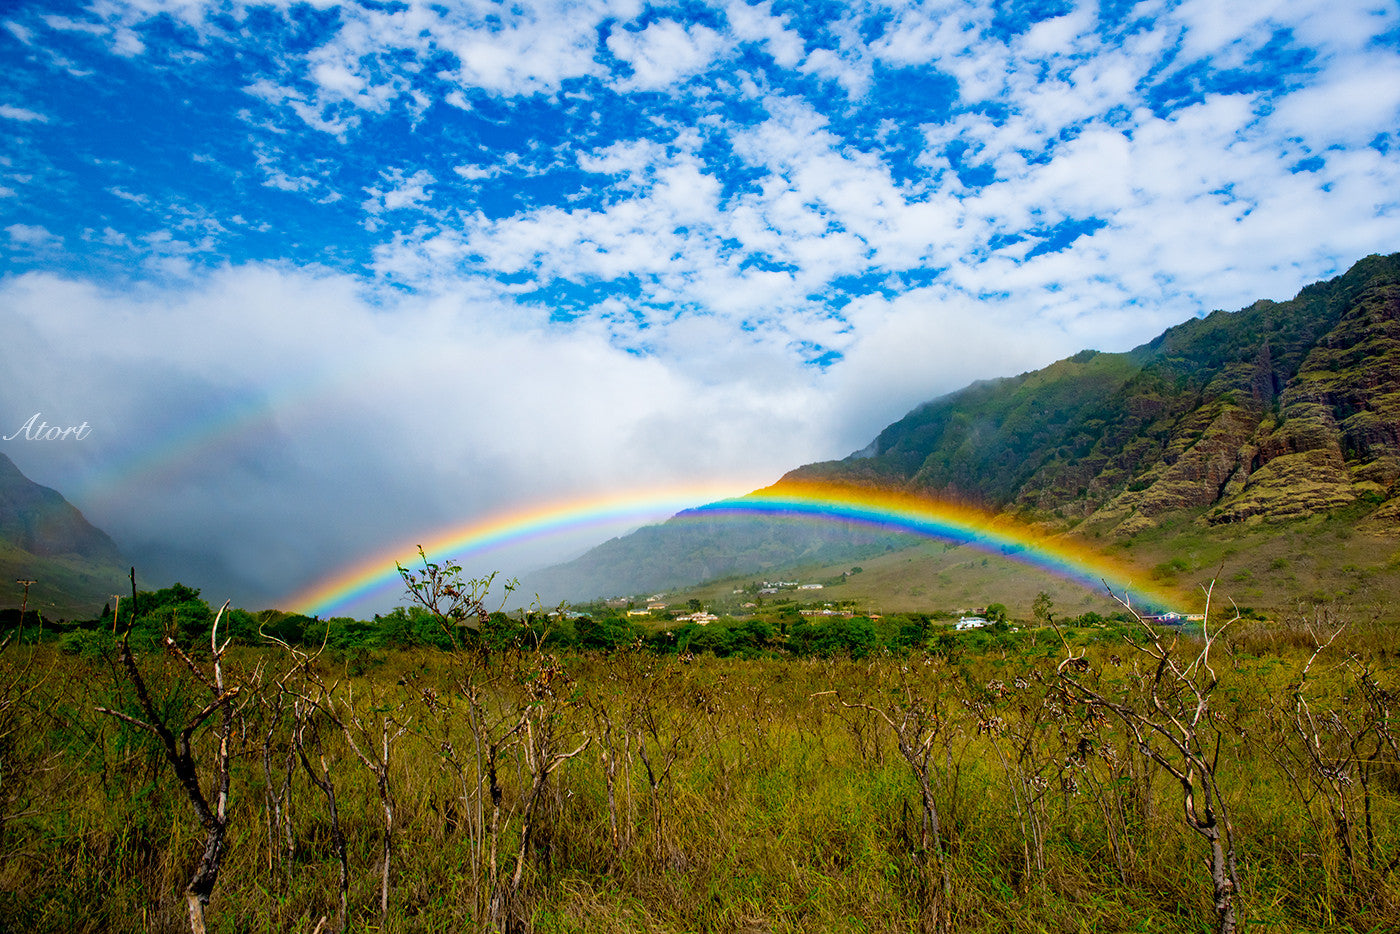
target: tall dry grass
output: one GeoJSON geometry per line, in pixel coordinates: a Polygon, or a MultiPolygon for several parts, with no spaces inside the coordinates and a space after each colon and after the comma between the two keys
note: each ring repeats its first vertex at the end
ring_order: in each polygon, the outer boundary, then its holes
{"type": "MultiPolygon", "coordinates": [[[[285,649],[230,649],[223,677],[244,687],[236,701],[226,856],[206,913],[209,931],[793,932],[946,930],[1000,932],[1214,930],[1210,867],[1198,835],[1183,822],[1180,792],[1123,725],[1064,684],[1061,649],[1042,639],[1038,647],[866,660],[681,660],[634,651],[557,659],[527,650],[484,658],[467,653],[397,652],[368,658],[295,656],[285,649]]],[[[1219,792],[1234,824],[1240,923],[1258,931],[1400,930],[1400,780],[1394,720],[1400,676],[1391,647],[1371,631],[1316,652],[1318,641],[1258,632],[1221,647],[1208,713],[1219,792]]],[[[8,645],[0,657],[0,931],[188,931],[182,893],[199,858],[204,835],[154,738],[97,707],[139,712],[132,685],[115,658],[74,658],[43,647],[8,645]]],[[[1124,645],[1089,645],[1075,676],[1118,704],[1150,704],[1151,661],[1124,645]]],[[[208,702],[180,659],[153,651],[137,659],[159,711],[186,720],[208,702]]],[[[213,735],[196,731],[191,749],[203,782],[215,781],[213,735]]]]}

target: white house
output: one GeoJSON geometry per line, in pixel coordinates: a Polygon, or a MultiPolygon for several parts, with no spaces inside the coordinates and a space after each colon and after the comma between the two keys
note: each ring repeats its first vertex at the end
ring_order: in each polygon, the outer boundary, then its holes
{"type": "Polygon", "coordinates": [[[990,625],[987,619],[979,617],[962,617],[955,625],[955,630],[966,630],[980,628],[990,625]]]}

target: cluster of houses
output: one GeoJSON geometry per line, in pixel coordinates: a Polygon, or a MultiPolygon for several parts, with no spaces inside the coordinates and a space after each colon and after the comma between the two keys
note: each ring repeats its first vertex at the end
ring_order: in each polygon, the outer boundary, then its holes
{"type": "MultiPolygon", "coordinates": [[[[823,589],[824,585],[820,583],[805,583],[779,580],[775,581],[763,581],[757,592],[762,595],[776,594],[782,590],[814,591],[823,589]]],[[[633,607],[626,609],[626,616],[640,618],[650,618],[659,613],[663,613],[669,609],[665,594],[655,594],[648,598],[644,607],[633,607]]],[[[692,623],[703,626],[718,620],[719,616],[704,610],[671,617],[676,623],[692,623]]],[[[850,618],[855,614],[849,611],[839,611],[828,608],[817,610],[801,610],[803,616],[838,616],[850,618]]],[[[620,609],[631,602],[626,598],[618,597],[607,601],[608,606],[620,609]]],[[[758,604],[751,602],[742,603],[742,609],[750,611],[757,609],[758,604]]],[[[746,587],[732,591],[737,595],[749,592],[746,587]]]]}
{"type": "MultiPolygon", "coordinates": [[[[857,615],[853,610],[838,610],[827,606],[820,609],[803,609],[799,611],[803,617],[836,617],[850,619],[857,615]]],[[[860,617],[872,620],[878,620],[882,616],[871,613],[860,613],[860,617]]]]}
{"type": "Polygon", "coordinates": [[[646,617],[651,615],[651,613],[664,611],[668,608],[668,604],[664,602],[664,595],[654,595],[648,599],[645,609],[639,608],[634,608],[627,611],[627,616],[642,617],[646,617]]]}
{"type": "MultiPolygon", "coordinates": [[[[1165,612],[1157,614],[1145,614],[1140,617],[1146,623],[1176,626],[1202,621],[1205,616],[1198,614],[1184,614],[1176,612],[1165,612]]],[[[817,583],[803,584],[797,581],[763,581],[758,594],[775,594],[782,590],[820,590],[824,585],[817,583]]],[[[656,594],[647,599],[645,608],[629,608],[626,614],[631,617],[650,617],[668,609],[664,594],[656,594]]],[[[822,608],[800,610],[801,616],[824,618],[853,618],[856,614],[850,609],[835,609],[829,604],[822,608]]],[[[704,609],[673,617],[675,622],[704,626],[717,621],[720,617],[704,609]]],[[[953,630],[960,631],[980,629],[992,625],[991,621],[981,616],[962,616],[953,625],[953,630]]],[[[627,598],[616,598],[607,602],[611,606],[625,606],[627,598]]],[[[743,603],[743,609],[752,610],[758,608],[754,602],[743,603]]],[[[876,620],[881,617],[868,613],[861,613],[865,617],[876,620]]],[[[746,593],[747,589],[737,589],[734,594],[746,593]]]]}
{"type": "MultiPolygon", "coordinates": [[[[627,616],[632,617],[649,617],[658,612],[663,612],[668,609],[668,604],[664,600],[664,594],[658,594],[649,598],[645,608],[634,608],[627,610],[627,616]]],[[[674,617],[676,622],[689,622],[701,625],[706,625],[719,619],[717,615],[702,610],[674,617]]]]}
{"type": "Polygon", "coordinates": [[[811,583],[803,584],[796,581],[778,581],[774,582],[764,581],[758,591],[759,595],[768,595],[777,594],[781,589],[815,590],[823,589],[823,585],[819,583],[811,583]]]}
{"type": "Polygon", "coordinates": [[[1168,612],[1159,614],[1144,614],[1139,617],[1144,622],[1165,625],[1181,625],[1192,622],[1202,622],[1205,618],[1204,614],[1183,614],[1175,612],[1168,612]]]}

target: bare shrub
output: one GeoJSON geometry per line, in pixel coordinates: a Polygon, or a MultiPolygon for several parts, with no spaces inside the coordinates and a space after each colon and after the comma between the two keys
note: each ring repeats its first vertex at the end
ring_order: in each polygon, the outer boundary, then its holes
{"type": "Polygon", "coordinates": [[[1206,587],[1206,606],[1199,652],[1191,656],[1179,632],[1168,635],[1148,624],[1124,601],[1139,625],[1136,636],[1128,637],[1134,649],[1151,660],[1150,670],[1137,674],[1135,690],[1112,697],[1090,682],[1090,665],[1082,652],[1077,656],[1065,641],[1066,657],[1058,666],[1059,677],[1071,694],[1095,709],[1109,712],[1121,722],[1139,751],[1179,784],[1185,824],[1205,841],[1209,850],[1215,922],[1219,934],[1231,934],[1237,926],[1237,899],[1240,889],[1233,828],[1221,787],[1220,755],[1222,734],[1216,717],[1212,716],[1211,697],[1219,681],[1210,659],[1211,649],[1238,615],[1214,630],[1210,629],[1210,587],[1206,587]]]}
{"type": "Polygon", "coordinates": [[[210,635],[210,658],[207,668],[194,661],[168,634],[163,641],[166,649],[181,660],[193,679],[203,687],[211,699],[206,706],[181,721],[158,706],[129,645],[130,625],[119,646],[119,660],[135,691],[142,718],[101,706],[98,711],[155,735],[205,834],[203,853],[184,893],[193,934],[205,934],[205,911],[217,881],[223,858],[228,824],[230,768],[234,738],[234,704],[244,685],[226,685],[222,661],[229,642],[218,643],[218,626],[230,603],[226,601],[217,614],[210,635]],[[219,719],[213,730],[214,751],[208,755],[212,762],[206,768],[211,774],[207,792],[192,741],[194,734],[217,714],[219,719]]]}
{"type": "Polygon", "coordinates": [[[944,820],[933,788],[938,779],[935,753],[942,752],[951,760],[949,721],[939,693],[922,691],[902,668],[900,678],[884,692],[889,698],[880,704],[841,702],[842,707],[866,711],[885,724],[893,734],[900,754],[909,767],[918,785],[922,810],[918,848],[914,855],[922,873],[922,900],[920,917],[923,930],[940,933],[952,930],[952,875],[946,845],[944,820]]]}

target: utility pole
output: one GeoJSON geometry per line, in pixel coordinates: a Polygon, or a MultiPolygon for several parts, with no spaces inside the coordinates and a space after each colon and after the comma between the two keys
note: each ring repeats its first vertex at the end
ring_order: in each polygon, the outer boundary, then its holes
{"type": "Polygon", "coordinates": [[[22,639],[22,630],[27,608],[29,589],[31,585],[38,582],[31,579],[17,579],[15,582],[23,587],[23,597],[19,625],[19,629],[22,639]]]}

